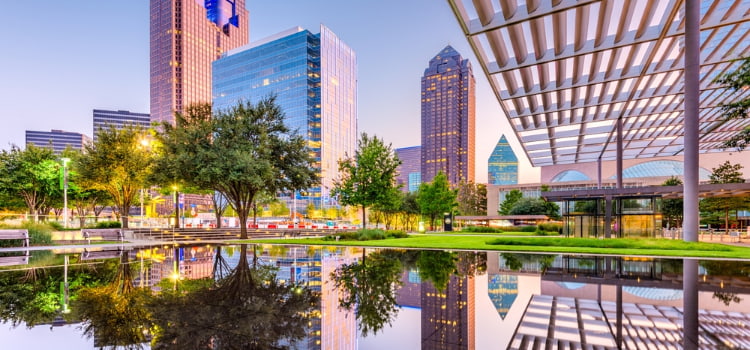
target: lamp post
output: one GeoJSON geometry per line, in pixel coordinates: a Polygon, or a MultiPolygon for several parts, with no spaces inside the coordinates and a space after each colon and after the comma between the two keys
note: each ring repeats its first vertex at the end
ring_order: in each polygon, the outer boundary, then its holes
{"type": "Polygon", "coordinates": [[[67,176],[67,163],[71,160],[68,158],[61,158],[63,165],[63,181],[64,207],[63,209],[64,227],[68,229],[68,219],[67,196],[68,183],[67,176]]]}
{"type": "Polygon", "coordinates": [[[175,207],[175,221],[174,228],[180,228],[179,219],[179,213],[178,192],[178,188],[176,185],[172,186],[173,192],[173,199],[175,207]]]}

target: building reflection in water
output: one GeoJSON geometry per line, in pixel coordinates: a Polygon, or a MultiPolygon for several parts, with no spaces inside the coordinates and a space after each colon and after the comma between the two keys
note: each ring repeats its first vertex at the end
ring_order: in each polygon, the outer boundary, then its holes
{"type": "MultiPolygon", "coordinates": [[[[351,263],[357,260],[353,250],[345,249],[330,249],[303,246],[285,247],[264,245],[257,249],[257,263],[278,267],[277,277],[280,281],[299,282],[304,283],[310,289],[321,293],[321,308],[312,319],[306,339],[294,344],[285,344],[297,349],[357,349],[357,330],[356,319],[349,311],[338,308],[338,291],[334,289],[332,283],[327,283],[332,271],[342,264],[351,263]]],[[[142,257],[152,263],[141,263],[139,277],[136,281],[136,285],[142,284],[155,288],[159,282],[165,279],[184,279],[218,278],[215,261],[217,249],[231,270],[239,264],[239,250],[235,250],[233,246],[200,246],[180,247],[166,246],[130,252],[137,258],[142,257]]],[[[248,261],[254,261],[253,250],[248,248],[248,261]]],[[[141,260],[134,259],[135,264],[141,260]]]]}
{"type": "MultiPolygon", "coordinates": [[[[734,276],[711,274],[695,260],[640,259],[574,256],[558,258],[540,274],[540,293],[531,297],[509,345],[509,349],[597,348],[612,349],[717,349],[750,347],[750,303],[738,303],[750,294],[747,274],[734,276]],[[683,283],[687,290],[683,294],[683,283]]],[[[714,262],[704,262],[705,267],[714,262]]]]}

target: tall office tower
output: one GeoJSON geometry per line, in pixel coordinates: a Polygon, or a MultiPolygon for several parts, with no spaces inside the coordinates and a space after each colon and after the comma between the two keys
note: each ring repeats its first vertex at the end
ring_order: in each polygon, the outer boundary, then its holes
{"type": "Polygon", "coordinates": [[[150,0],[150,107],[152,120],[173,122],[173,111],[179,111],[193,103],[211,103],[211,63],[227,50],[247,44],[249,36],[248,12],[245,7],[245,0],[150,0]]]}
{"type": "Polygon", "coordinates": [[[441,171],[446,174],[450,183],[457,184],[461,181],[474,181],[475,127],[475,81],[470,63],[450,46],[446,47],[429,61],[429,66],[425,71],[421,81],[421,143],[422,147],[421,166],[422,182],[430,182],[441,171]]]}
{"type": "Polygon", "coordinates": [[[412,192],[417,191],[421,182],[421,146],[408,147],[395,149],[396,154],[402,163],[397,169],[397,184],[401,185],[401,190],[405,192],[412,192]]]}
{"type": "Polygon", "coordinates": [[[112,126],[119,129],[128,126],[133,126],[145,128],[150,128],[150,115],[145,113],[135,113],[123,110],[113,111],[107,110],[93,109],[93,129],[94,133],[93,138],[95,142],[98,134],[102,128],[106,128],[112,126]]]}
{"type": "Polygon", "coordinates": [[[309,201],[320,207],[336,204],[329,197],[329,192],[333,187],[333,180],[338,175],[338,161],[348,155],[354,155],[357,143],[357,65],[355,53],[328,28],[321,25],[319,35],[297,27],[230,52],[213,64],[213,109],[225,109],[242,101],[256,102],[273,94],[285,114],[285,122],[287,126],[305,136],[315,159],[315,167],[320,169],[321,185],[298,194],[298,198],[309,201]]]}
{"type": "Polygon", "coordinates": [[[86,142],[90,141],[89,137],[83,134],[79,133],[53,129],[49,132],[43,131],[36,131],[26,130],[25,134],[26,144],[33,144],[38,147],[48,148],[52,148],[55,154],[61,154],[63,150],[69,147],[75,150],[81,150],[86,142]]]}
{"type": "Polygon", "coordinates": [[[504,135],[502,135],[488,160],[488,183],[496,185],[510,185],[518,183],[518,159],[504,135]]]}

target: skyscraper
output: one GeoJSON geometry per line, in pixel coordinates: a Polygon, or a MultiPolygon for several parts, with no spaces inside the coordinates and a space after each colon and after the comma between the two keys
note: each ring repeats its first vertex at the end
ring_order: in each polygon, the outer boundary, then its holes
{"type": "Polygon", "coordinates": [[[25,134],[26,144],[33,144],[38,147],[49,148],[53,149],[55,154],[60,154],[68,147],[75,150],[81,150],[84,144],[90,140],[90,138],[84,134],[53,129],[49,132],[43,131],[36,131],[26,130],[25,134]]]}
{"type": "Polygon", "coordinates": [[[225,51],[248,43],[249,31],[248,12],[245,7],[245,0],[150,0],[150,74],[151,78],[150,97],[151,118],[155,121],[166,121],[173,122],[173,111],[179,111],[193,103],[211,103],[211,63],[225,51]]]}
{"type": "Polygon", "coordinates": [[[510,185],[518,183],[518,159],[504,135],[503,134],[495,147],[488,161],[488,183],[496,185],[510,185]]]}
{"type": "Polygon", "coordinates": [[[321,185],[298,194],[299,198],[311,201],[318,206],[326,206],[334,204],[329,197],[329,192],[333,187],[333,179],[338,175],[338,161],[348,155],[354,155],[357,143],[357,63],[355,53],[328,28],[321,25],[318,35],[298,27],[229,52],[213,64],[213,105],[215,109],[224,109],[242,100],[254,102],[273,94],[277,96],[276,102],[284,110],[286,126],[305,136],[315,159],[315,167],[320,169],[321,185]]]}
{"type": "Polygon", "coordinates": [[[395,151],[398,157],[402,162],[397,169],[397,176],[396,178],[397,184],[401,185],[401,190],[404,192],[412,192],[417,191],[421,182],[421,146],[411,146],[413,147],[397,148],[395,151]]]}
{"type": "Polygon", "coordinates": [[[96,141],[99,130],[106,127],[113,126],[116,128],[122,128],[128,125],[140,127],[145,129],[150,127],[150,115],[145,113],[137,113],[121,110],[115,111],[95,109],[93,111],[93,119],[94,141],[96,141]]]}
{"type": "Polygon", "coordinates": [[[470,63],[450,46],[446,47],[430,60],[428,68],[424,72],[421,82],[421,138],[422,142],[421,165],[422,182],[431,182],[435,175],[441,171],[446,174],[450,183],[456,184],[462,181],[474,181],[475,117],[475,81],[470,63]]]}

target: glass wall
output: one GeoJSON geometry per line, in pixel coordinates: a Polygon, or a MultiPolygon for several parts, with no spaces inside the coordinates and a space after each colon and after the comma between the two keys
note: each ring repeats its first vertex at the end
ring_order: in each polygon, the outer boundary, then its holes
{"type": "MultiPolygon", "coordinates": [[[[624,198],[611,200],[611,209],[610,228],[612,237],[653,237],[661,235],[661,222],[662,218],[656,197],[637,197],[635,198],[624,198]]],[[[563,205],[564,234],[569,237],[604,238],[606,234],[606,201],[602,198],[595,199],[567,200],[563,205]]]]}

